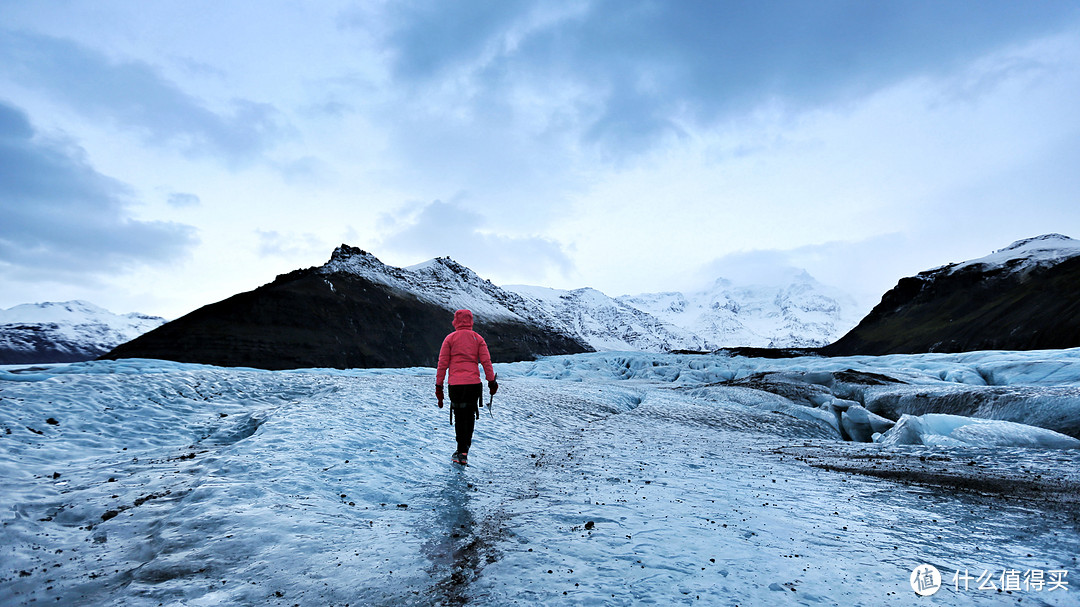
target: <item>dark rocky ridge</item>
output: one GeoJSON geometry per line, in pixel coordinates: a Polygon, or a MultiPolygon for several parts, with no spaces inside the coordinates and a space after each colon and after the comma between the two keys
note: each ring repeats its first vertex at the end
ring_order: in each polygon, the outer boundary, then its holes
{"type": "MultiPolygon", "coordinates": [[[[274,282],[204,307],[118,347],[101,358],[151,358],[226,366],[241,366],[276,370],[298,368],[370,368],[435,366],[441,341],[452,329],[453,311],[410,292],[348,271],[334,271],[326,266],[295,271],[278,277],[274,282]]],[[[541,355],[572,354],[591,350],[573,337],[526,320],[487,319],[478,313],[476,329],[486,338],[494,361],[503,362],[531,359],[541,355]]]]}
{"type": "Polygon", "coordinates": [[[994,350],[1058,349],[1080,347],[1080,257],[1073,257],[1055,264],[1026,264],[1024,260],[1013,260],[1001,265],[970,264],[960,267],[948,266],[902,279],[855,328],[839,340],[820,349],[820,353],[831,356],[994,350]]]}

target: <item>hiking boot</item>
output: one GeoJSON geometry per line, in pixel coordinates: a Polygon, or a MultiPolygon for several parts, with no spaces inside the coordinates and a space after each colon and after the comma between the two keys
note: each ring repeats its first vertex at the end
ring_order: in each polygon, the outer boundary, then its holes
{"type": "Polygon", "coordinates": [[[463,465],[467,465],[467,453],[461,452],[455,452],[452,457],[452,462],[463,465]]]}

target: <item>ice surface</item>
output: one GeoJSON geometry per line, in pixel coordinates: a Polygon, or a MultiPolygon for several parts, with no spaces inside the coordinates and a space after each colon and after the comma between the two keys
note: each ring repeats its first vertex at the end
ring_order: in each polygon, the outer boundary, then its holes
{"type": "Polygon", "coordinates": [[[1061,449],[1080,449],[1080,440],[1053,431],[1008,421],[979,419],[947,414],[926,414],[917,417],[905,414],[892,428],[875,438],[875,442],[886,444],[932,445],[947,446],[1022,447],[1061,449]]]}
{"type": "Polygon", "coordinates": [[[888,432],[895,423],[886,418],[879,416],[856,404],[845,409],[842,414],[842,425],[848,437],[857,442],[872,442],[873,435],[888,432]]]}
{"type": "MultiPolygon", "coordinates": [[[[32,378],[38,381],[0,381],[0,605],[366,605],[911,604],[909,574],[921,562],[935,563],[948,581],[956,570],[1069,570],[1075,576],[1080,542],[1070,501],[1051,509],[1019,492],[1003,498],[843,472],[845,463],[898,461],[979,470],[975,480],[997,469],[1027,470],[1052,479],[1076,478],[1079,449],[861,444],[831,438],[837,411],[856,419],[860,405],[829,395],[835,373],[854,369],[931,385],[947,384],[940,373],[1023,359],[1042,367],[1028,354],[989,353],[981,356],[768,361],[755,359],[605,353],[496,366],[501,387],[493,402],[494,416],[479,420],[469,469],[451,468],[452,434],[446,411],[434,407],[431,369],[268,372],[139,360],[3,368],[2,379],[32,378]],[[794,388],[807,387],[789,397],[748,386],[794,388]],[[829,466],[811,465],[809,453],[828,454],[829,466]]],[[[948,584],[934,600],[941,604],[1076,604],[1075,591],[998,593],[955,590],[948,584]]],[[[948,420],[930,426],[955,438],[977,422],[948,420]]],[[[1039,354],[1048,365],[1076,360],[1076,351],[1039,354]]]]}
{"type": "Polygon", "coordinates": [[[902,414],[919,415],[930,413],[944,413],[978,418],[1004,420],[1045,428],[1080,438],[1080,388],[1070,386],[1052,387],[1005,387],[961,386],[955,385],[928,386],[874,387],[865,391],[863,400],[869,410],[891,418],[897,418],[902,414]]]}

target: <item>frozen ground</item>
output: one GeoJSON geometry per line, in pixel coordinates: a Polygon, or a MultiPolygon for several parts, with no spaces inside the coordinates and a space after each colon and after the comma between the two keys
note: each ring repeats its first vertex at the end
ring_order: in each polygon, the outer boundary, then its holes
{"type": "MultiPolygon", "coordinates": [[[[114,361],[0,370],[0,605],[639,605],[862,605],[959,604],[1078,605],[1080,449],[1017,447],[1043,431],[1012,421],[970,442],[940,443],[934,433],[912,435],[931,444],[859,443],[841,440],[834,414],[855,403],[896,407],[1021,401],[1048,425],[1068,426],[1080,377],[1080,351],[782,360],[605,353],[498,366],[501,388],[494,400],[494,418],[483,412],[467,470],[449,464],[452,431],[446,411],[434,407],[432,370],[264,372],[147,361],[114,361]],[[944,579],[933,598],[915,597],[908,576],[922,562],[937,566],[944,579]]],[[[981,408],[1003,419],[1021,406],[981,408]]]]}

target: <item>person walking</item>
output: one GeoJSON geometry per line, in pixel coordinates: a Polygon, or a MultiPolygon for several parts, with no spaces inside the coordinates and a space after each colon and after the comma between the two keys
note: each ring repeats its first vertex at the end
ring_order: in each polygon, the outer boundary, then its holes
{"type": "Polygon", "coordinates": [[[443,340],[439,353],[436,380],[436,396],[440,409],[444,406],[444,379],[448,377],[451,412],[451,424],[457,418],[455,429],[457,449],[451,458],[453,462],[467,466],[467,456],[471,445],[475,422],[478,418],[483,394],[478,365],[483,367],[490,394],[494,395],[498,388],[487,344],[483,337],[473,330],[474,321],[472,312],[467,309],[456,310],[452,324],[455,330],[443,340]]]}

